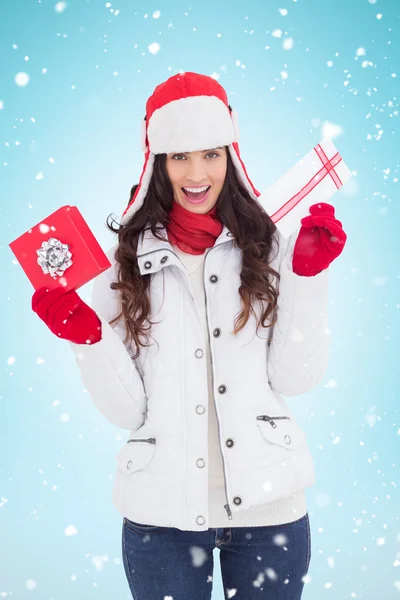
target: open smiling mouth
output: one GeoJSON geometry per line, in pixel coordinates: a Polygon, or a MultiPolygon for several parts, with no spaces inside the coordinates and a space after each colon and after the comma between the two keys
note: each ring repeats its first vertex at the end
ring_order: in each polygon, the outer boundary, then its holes
{"type": "Polygon", "coordinates": [[[212,186],[208,186],[207,189],[200,192],[190,192],[186,190],[183,188],[181,188],[184,193],[186,197],[189,201],[199,202],[205,200],[208,194],[211,187],[212,186]]]}

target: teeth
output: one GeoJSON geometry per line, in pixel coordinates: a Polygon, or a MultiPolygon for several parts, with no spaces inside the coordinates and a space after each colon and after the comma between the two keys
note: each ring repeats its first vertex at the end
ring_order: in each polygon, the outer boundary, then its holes
{"type": "Polygon", "coordinates": [[[190,192],[197,193],[199,193],[208,189],[211,186],[205,186],[202,188],[182,188],[190,192]]]}

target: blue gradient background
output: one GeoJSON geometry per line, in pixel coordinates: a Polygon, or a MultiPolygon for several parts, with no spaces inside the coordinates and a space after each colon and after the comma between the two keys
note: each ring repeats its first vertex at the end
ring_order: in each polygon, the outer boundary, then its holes
{"type": "MultiPolygon", "coordinates": [[[[306,489],[312,533],[312,560],[303,596],[306,600],[400,598],[399,453],[399,293],[398,110],[400,57],[399,3],[395,1],[341,0],[256,1],[130,2],[70,1],[63,12],[55,11],[55,1],[1,0],[0,5],[0,141],[1,267],[0,502],[0,598],[54,600],[131,599],[121,562],[121,519],[111,502],[116,456],[127,435],[100,416],[83,387],[73,354],[65,341],[57,340],[29,308],[33,289],[7,244],[63,204],[77,204],[105,251],[116,242],[103,223],[110,213],[120,217],[127,203],[131,186],[138,182],[143,162],[139,133],[147,99],[156,85],[182,69],[217,76],[239,114],[241,154],[254,185],[262,192],[323,138],[327,121],[334,143],[355,176],[332,199],[349,238],[344,251],[331,268],[330,301],[331,356],[328,370],[318,389],[287,401],[307,433],[317,472],[317,485],[306,489]],[[14,82],[17,72],[26,72],[31,80],[23,88],[14,82]],[[284,39],[293,38],[293,49],[283,49],[284,39]],[[156,55],[147,48],[155,42],[161,46],[156,55]],[[76,535],[66,535],[69,526],[76,527],[76,535]],[[366,56],[357,56],[357,48],[365,48],[366,56]],[[281,38],[272,34],[281,28],[281,38]]],[[[214,551],[214,600],[223,600],[218,551],[214,551]]],[[[80,289],[82,298],[89,302],[92,282],[80,289]]]]}

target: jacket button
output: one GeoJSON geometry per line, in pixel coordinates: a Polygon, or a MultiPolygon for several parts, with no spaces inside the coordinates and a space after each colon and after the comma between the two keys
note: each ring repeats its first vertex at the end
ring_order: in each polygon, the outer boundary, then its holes
{"type": "Polygon", "coordinates": [[[195,355],[197,358],[201,358],[203,355],[203,351],[202,349],[198,349],[195,351],[195,355]]]}
{"type": "Polygon", "coordinates": [[[150,269],[152,265],[152,264],[150,261],[146,261],[144,264],[144,266],[146,269],[150,269]]]}
{"type": "Polygon", "coordinates": [[[232,447],[234,445],[234,441],[232,439],[228,439],[226,442],[226,444],[228,447],[232,447]]]}
{"type": "Polygon", "coordinates": [[[221,334],[221,329],[219,328],[215,328],[213,332],[214,337],[219,337],[221,334]]]}
{"type": "Polygon", "coordinates": [[[240,497],[236,496],[237,497],[234,497],[233,501],[235,505],[240,505],[242,503],[242,499],[240,497]]]}
{"type": "Polygon", "coordinates": [[[163,263],[164,263],[168,260],[168,256],[164,256],[162,257],[160,262],[163,263]]]}
{"type": "Polygon", "coordinates": [[[196,461],[196,463],[197,467],[202,468],[205,466],[205,462],[204,459],[200,458],[196,461]]]}
{"type": "Polygon", "coordinates": [[[227,232],[227,236],[229,237],[233,237],[233,233],[231,232],[227,232]]]}
{"type": "Polygon", "coordinates": [[[203,525],[205,522],[204,516],[200,515],[196,518],[196,523],[199,525],[203,525]]]}
{"type": "Polygon", "coordinates": [[[218,276],[216,275],[211,275],[209,279],[211,283],[216,283],[218,280],[218,276]]]}
{"type": "Polygon", "coordinates": [[[127,469],[129,470],[131,468],[132,462],[130,459],[127,464],[127,469]]]}
{"type": "Polygon", "coordinates": [[[203,414],[205,411],[205,406],[200,404],[196,406],[196,410],[195,408],[197,414],[203,414]]]}
{"type": "Polygon", "coordinates": [[[291,444],[291,440],[290,436],[286,435],[285,434],[285,439],[284,437],[286,444],[290,445],[288,444],[291,444]]]}
{"type": "Polygon", "coordinates": [[[218,389],[219,393],[221,393],[221,394],[226,392],[227,388],[225,385],[220,385],[218,389]]]}

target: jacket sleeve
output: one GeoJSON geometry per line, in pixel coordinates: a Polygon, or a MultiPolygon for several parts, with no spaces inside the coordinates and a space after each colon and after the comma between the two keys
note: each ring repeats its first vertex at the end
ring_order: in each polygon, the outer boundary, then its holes
{"type": "Polygon", "coordinates": [[[267,372],[269,384],[274,391],[285,396],[299,395],[311,390],[320,382],[327,368],[329,356],[330,339],[328,327],[328,288],[329,270],[327,269],[314,276],[308,277],[295,274],[292,268],[293,249],[298,235],[298,230],[286,240],[277,229],[279,240],[278,270],[280,274],[279,293],[277,303],[277,318],[267,349],[267,372]]]}
{"type": "Polygon", "coordinates": [[[82,381],[99,411],[112,423],[120,428],[136,431],[143,424],[147,401],[142,379],[134,361],[123,343],[125,335],[125,327],[121,325],[122,318],[111,327],[107,322],[119,313],[119,292],[110,289],[110,284],[114,279],[115,265],[97,276],[93,283],[92,307],[102,322],[102,339],[97,343],[90,345],[77,344],[73,342],[68,342],[76,355],[76,361],[79,367],[82,381]]]}

